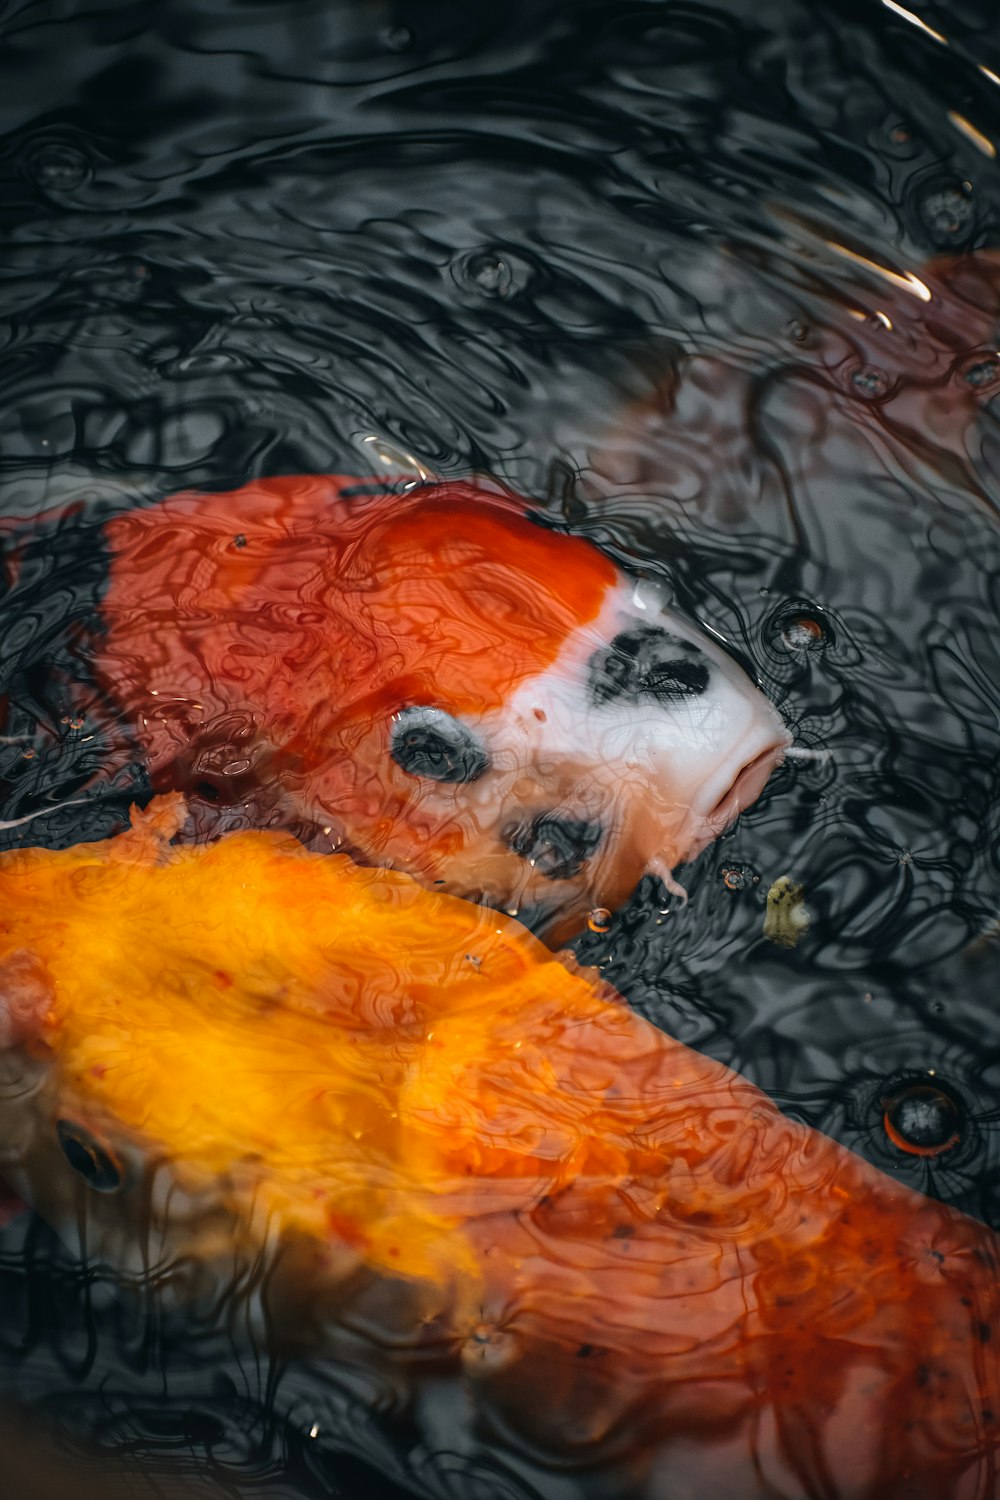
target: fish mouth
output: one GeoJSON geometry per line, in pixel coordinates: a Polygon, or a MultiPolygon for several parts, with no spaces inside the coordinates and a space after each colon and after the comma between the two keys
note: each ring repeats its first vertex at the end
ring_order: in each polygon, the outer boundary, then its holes
{"type": "Polygon", "coordinates": [[[774,770],[783,762],[787,741],[783,740],[767,747],[743,766],[728,789],[705,818],[705,823],[711,831],[711,837],[717,837],[732,823],[743,809],[753,804],[761,794],[774,770]]]}

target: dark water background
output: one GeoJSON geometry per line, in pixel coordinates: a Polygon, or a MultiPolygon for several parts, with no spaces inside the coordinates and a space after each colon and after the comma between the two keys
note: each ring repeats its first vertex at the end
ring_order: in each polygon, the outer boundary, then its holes
{"type": "MultiPolygon", "coordinates": [[[[746,656],[805,744],[830,757],[786,766],[741,823],[683,875],[692,899],[681,909],[649,881],[607,934],[580,945],[639,1009],[671,1033],[740,1069],[788,1110],[905,1180],[1000,1227],[1000,1033],[997,955],[987,937],[998,918],[1000,479],[988,367],[959,463],[943,443],[883,430],[871,413],[886,390],[851,309],[878,306],[878,280],[831,245],[902,272],[940,256],[1000,246],[1000,80],[1000,23],[989,0],[920,5],[931,34],[879,3],[510,0],[505,6],[375,0],[78,3],[14,0],[0,6],[0,517],[38,516],[80,499],[83,508],[41,532],[20,585],[0,600],[0,688],[12,701],[0,755],[0,818],[76,794],[101,768],[102,744],[72,710],[65,683],[83,671],[70,639],[91,618],[105,574],[93,518],[192,485],[218,489],[281,471],[370,472],[373,435],[444,476],[481,471],[506,479],[623,559],[670,578],[687,607],[746,656]],[[879,1104],[889,1086],[933,1071],[963,1115],[961,1144],[934,1161],[900,1153],[885,1137],[879,1104]],[[778,949],[761,935],[766,889],[786,871],[803,885],[814,921],[796,950],[778,949]],[[832,392],[815,374],[831,346],[860,378],[832,392]],[[634,414],[657,390],[676,389],[673,414],[645,422],[634,414]],[[805,614],[823,628],[808,645],[787,624],[805,614]]],[[[104,1476],[100,1493],[356,1497],[384,1492],[409,1459],[316,1371],[248,1363],[211,1331],[161,1327],[154,1304],[68,1262],[41,1224],[20,1222],[0,1237],[0,1390],[53,1420],[64,1444],[89,1443],[120,1461],[123,1489],[104,1476]]],[[[119,829],[141,777],[2,837],[6,843],[73,843],[119,829]]],[[[504,1496],[502,1480],[458,1468],[435,1494],[504,1496]]],[[[910,326],[920,367],[922,305],[896,290],[888,306],[910,326]]]]}

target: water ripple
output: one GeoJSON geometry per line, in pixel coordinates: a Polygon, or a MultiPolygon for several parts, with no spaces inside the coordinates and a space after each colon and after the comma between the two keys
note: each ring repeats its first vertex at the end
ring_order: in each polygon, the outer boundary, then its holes
{"type": "MultiPolygon", "coordinates": [[[[0,520],[49,518],[19,562],[0,574],[0,820],[85,798],[0,836],[57,846],[114,832],[144,784],[138,759],[111,775],[85,645],[106,576],[100,522],[186,485],[219,489],[270,472],[370,470],[364,438],[375,434],[436,473],[488,472],[535,496],[544,510],[660,580],[758,676],[814,759],[789,760],[760,801],[682,876],[687,906],[647,879],[628,908],[577,945],[634,1004],[670,1032],[741,1069],[791,1111],[918,1187],[1000,1226],[1000,1131],[992,929],[1000,908],[1000,456],[994,316],[951,268],[939,286],[926,262],[1000,246],[1000,171],[992,155],[1000,42],[990,6],[921,7],[948,47],[888,8],[784,0],[675,7],[547,0],[495,10],[407,0],[82,7],[64,0],[11,0],[0,18],[0,290],[0,520]],[[955,1092],[970,1123],[960,1154],[931,1161],[893,1156],[876,1103],[888,1081],[932,1070],[955,1092]],[[778,950],[762,933],[767,890],[784,873],[803,886],[813,922],[795,950],[778,950]],[[935,282],[934,312],[901,285],[909,274],[935,282]]],[[[154,1464],[185,1450],[185,1478],[264,1495],[286,1470],[300,1493],[364,1493],[367,1460],[390,1461],[349,1396],[296,1373],[245,1369],[206,1335],[187,1366],[140,1298],[124,1302],[65,1262],[39,1225],[0,1234],[2,1384],[57,1415],[60,1429],[154,1464]],[[310,1441],[309,1399],[331,1415],[337,1442],[310,1441]],[[207,1397],[203,1372],[215,1359],[226,1392],[207,1397]]],[[[413,1454],[393,1474],[447,1494],[524,1495],[507,1474],[425,1474],[413,1454]]]]}

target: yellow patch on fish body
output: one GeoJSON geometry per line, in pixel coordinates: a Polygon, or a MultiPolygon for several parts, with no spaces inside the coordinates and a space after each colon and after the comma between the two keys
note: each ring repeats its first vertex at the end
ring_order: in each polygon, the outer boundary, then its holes
{"type": "MultiPolygon", "coordinates": [[[[122,838],[60,852],[18,851],[5,857],[1,876],[0,985],[29,954],[43,954],[47,997],[36,1030],[37,1049],[57,1054],[59,1115],[85,1139],[137,1144],[147,1164],[169,1151],[170,1175],[193,1199],[209,1194],[239,1226],[257,1225],[262,1240],[277,1233],[352,1244],[370,1264],[408,1275],[451,1274],[462,1247],[446,1233],[457,1217],[441,1181],[470,1169],[450,1145],[445,1169],[436,1115],[450,1086],[450,1062],[502,1028],[506,1014],[527,1018],[535,992],[585,1016],[606,1006],[592,986],[571,974],[516,922],[446,895],[424,891],[407,876],[357,867],[346,856],[311,856],[289,835],[258,832],[229,836],[208,847],[168,849],[166,841],[183,815],[182,798],[164,798],[122,838]]],[[[491,1172],[483,1148],[466,1132],[478,1175],[491,1172]]],[[[493,1170],[507,1169],[509,1152],[493,1150],[493,1170]]],[[[561,1154],[551,1183],[575,1166],[561,1154]]]]}

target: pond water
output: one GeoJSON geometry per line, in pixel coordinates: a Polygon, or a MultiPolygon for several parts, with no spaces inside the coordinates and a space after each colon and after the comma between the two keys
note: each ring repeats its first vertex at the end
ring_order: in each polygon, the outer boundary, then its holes
{"type": "MultiPolygon", "coordinates": [[[[681,872],[687,904],[647,878],[629,905],[576,944],[645,1018],[756,1082],[791,1116],[842,1142],[902,1181],[1000,1229],[1000,1035],[996,999],[1000,816],[1000,446],[992,395],[1000,386],[992,294],[1000,307],[1000,25],[986,0],[919,5],[773,0],[694,3],[516,0],[502,8],[397,0],[145,4],[10,0],[1,13],[0,519],[39,523],[18,583],[0,598],[0,691],[9,701],[0,754],[0,817],[11,820],[72,797],[84,801],[2,833],[3,845],[66,846],[117,832],[144,783],[138,768],[100,780],[106,746],[69,687],[86,676],[80,631],[93,623],[108,567],[97,521],[189,486],[218,490],[277,473],[373,473],[373,450],[437,476],[493,475],[620,561],[669,584],[683,609],[745,662],[812,757],[790,759],[733,829],[681,872]],[[811,922],[793,947],[765,936],[766,894],[785,875],[802,888],[811,922]]],[[[389,1496],[404,1467],[369,1414],[303,1367],[248,1362],[214,1329],[160,1323],[152,1295],[122,1296],[103,1273],[71,1262],[40,1221],[19,1219],[0,1236],[0,1391],[121,1464],[133,1495],[389,1496]]],[[[458,1469],[434,1494],[507,1496],[500,1481],[458,1469]]]]}

